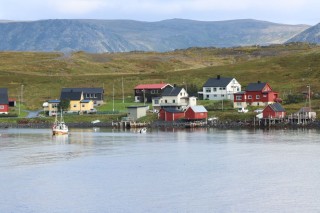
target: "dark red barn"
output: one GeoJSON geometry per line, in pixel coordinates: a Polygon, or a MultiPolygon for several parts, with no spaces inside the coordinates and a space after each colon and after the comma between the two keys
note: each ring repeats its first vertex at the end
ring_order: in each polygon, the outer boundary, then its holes
{"type": "Polygon", "coordinates": [[[275,104],[270,104],[266,107],[265,108],[262,113],[263,113],[263,118],[284,118],[286,115],[286,113],[284,109],[281,105],[280,103],[273,103],[275,104]]]}
{"type": "Polygon", "coordinates": [[[162,108],[164,109],[160,109],[159,114],[159,119],[166,121],[175,121],[179,119],[184,118],[185,113],[183,111],[171,108],[162,108]]]}
{"type": "Polygon", "coordinates": [[[200,106],[191,106],[186,110],[185,115],[185,119],[190,120],[200,120],[207,119],[207,115],[208,113],[206,109],[202,106],[198,105],[200,106]]]}

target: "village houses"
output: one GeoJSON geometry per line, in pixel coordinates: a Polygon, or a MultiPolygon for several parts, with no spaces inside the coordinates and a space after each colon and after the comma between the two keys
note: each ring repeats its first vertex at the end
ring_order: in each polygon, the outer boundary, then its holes
{"type": "Polygon", "coordinates": [[[234,108],[245,108],[248,106],[266,106],[273,103],[277,102],[281,102],[281,99],[278,98],[278,92],[273,91],[271,87],[268,83],[264,83],[259,81],[256,83],[251,83],[246,87],[245,91],[238,92],[234,94],[234,108]]]}
{"type": "Polygon", "coordinates": [[[199,96],[200,96],[205,100],[233,100],[233,94],[238,92],[241,91],[241,86],[239,82],[234,78],[225,77],[221,77],[219,74],[216,78],[211,78],[206,81],[202,88],[202,91],[198,92],[199,96]]]}
{"type": "Polygon", "coordinates": [[[153,98],[161,96],[162,92],[167,88],[172,88],[173,86],[169,84],[163,83],[159,83],[161,84],[141,84],[137,85],[134,89],[134,92],[135,102],[138,102],[151,103],[153,98]]]}
{"type": "Polygon", "coordinates": [[[180,87],[175,87],[171,88],[169,87],[165,89],[164,89],[161,95],[161,97],[157,97],[152,99],[152,106],[154,110],[159,110],[162,108],[170,108],[183,111],[184,110],[189,106],[195,106],[197,103],[197,98],[195,97],[190,97],[185,89],[180,87]]]}

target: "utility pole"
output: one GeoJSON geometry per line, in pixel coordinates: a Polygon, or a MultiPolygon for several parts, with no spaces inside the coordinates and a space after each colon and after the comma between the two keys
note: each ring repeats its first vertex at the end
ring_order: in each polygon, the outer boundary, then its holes
{"type": "Polygon", "coordinates": [[[311,90],[310,85],[307,85],[308,89],[308,93],[309,105],[310,110],[311,108],[311,90]]]}
{"type": "Polygon", "coordinates": [[[23,101],[23,87],[24,85],[22,83],[21,88],[21,92],[20,90],[21,94],[20,97],[21,95],[21,104],[23,101]]]}
{"type": "Polygon", "coordinates": [[[122,78],[122,90],[123,102],[124,104],[124,90],[123,77],[122,78]]]}
{"type": "Polygon", "coordinates": [[[114,82],[113,84],[113,113],[114,111],[114,82]]]}

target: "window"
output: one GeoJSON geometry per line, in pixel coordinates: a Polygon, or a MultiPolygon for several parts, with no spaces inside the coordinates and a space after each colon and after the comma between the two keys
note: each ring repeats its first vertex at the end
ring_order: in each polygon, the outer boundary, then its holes
{"type": "Polygon", "coordinates": [[[165,100],[165,103],[167,103],[167,100],[165,100]]]}
{"type": "Polygon", "coordinates": [[[94,94],[94,98],[97,98],[97,94],[94,94]]]}
{"type": "Polygon", "coordinates": [[[242,100],[242,96],[236,96],[236,100],[242,100]]]}
{"type": "Polygon", "coordinates": [[[75,108],[78,106],[75,104],[72,106],[75,108]]]}
{"type": "Polygon", "coordinates": [[[266,95],[265,93],[263,96],[264,98],[268,96],[266,95]]]}
{"type": "Polygon", "coordinates": [[[256,95],[256,99],[260,99],[260,95],[256,95]]]}
{"type": "Polygon", "coordinates": [[[175,100],[173,100],[172,103],[175,103],[175,100]]]}
{"type": "Polygon", "coordinates": [[[226,87],[223,87],[222,90],[226,90],[226,87]]]}
{"type": "Polygon", "coordinates": [[[217,90],[217,88],[213,88],[213,91],[216,92],[217,90]]]}
{"type": "Polygon", "coordinates": [[[225,97],[224,93],[223,95],[222,93],[221,97],[225,97]]]}
{"type": "Polygon", "coordinates": [[[217,95],[214,95],[214,97],[217,97],[217,95]]]}
{"type": "Polygon", "coordinates": [[[205,97],[209,99],[209,95],[205,95],[207,96],[205,97]]]}
{"type": "Polygon", "coordinates": [[[248,95],[248,99],[252,99],[252,95],[248,95]]]}
{"type": "Polygon", "coordinates": [[[0,105],[0,109],[4,109],[4,105],[0,105]]]}
{"type": "Polygon", "coordinates": [[[85,104],[82,104],[82,107],[85,107],[85,104]]]}
{"type": "Polygon", "coordinates": [[[206,92],[209,93],[211,92],[211,88],[206,88],[206,92]]]}
{"type": "Polygon", "coordinates": [[[155,105],[156,104],[159,104],[159,100],[154,100],[155,105]]]}

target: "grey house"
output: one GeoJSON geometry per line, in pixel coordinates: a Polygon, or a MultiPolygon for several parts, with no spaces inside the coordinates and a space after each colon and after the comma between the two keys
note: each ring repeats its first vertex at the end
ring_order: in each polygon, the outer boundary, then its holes
{"type": "Polygon", "coordinates": [[[204,83],[202,91],[198,92],[199,96],[200,96],[204,99],[211,100],[224,100],[228,99],[229,100],[233,100],[233,94],[238,92],[241,91],[241,86],[238,81],[234,78],[230,77],[222,77],[219,75],[215,78],[210,78],[204,83]]]}

